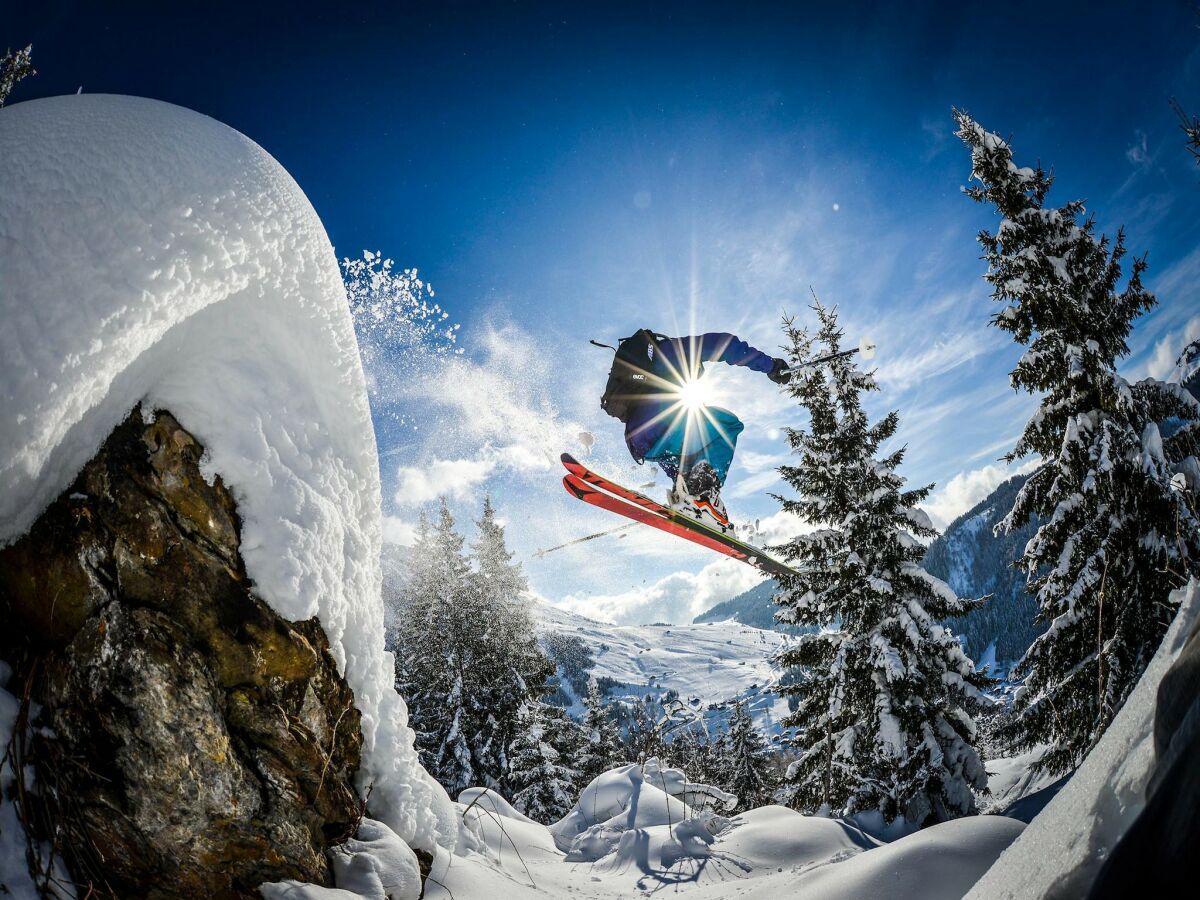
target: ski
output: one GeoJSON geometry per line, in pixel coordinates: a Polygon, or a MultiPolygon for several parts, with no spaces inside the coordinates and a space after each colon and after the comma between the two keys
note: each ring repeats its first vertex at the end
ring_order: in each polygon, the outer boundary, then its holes
{"type": "Polygon", "coordinates": [[[642,494],[624,487],[585,467],[569,454],[563,452],[561,459],[569,474],[564,477],[564,487],[575,497],[594,506],[608,510],[747,563],[772,576],[797,574],[794,570],[768,556],[760,549],[737,538],[689,517],[680,514],[642,494]]]}

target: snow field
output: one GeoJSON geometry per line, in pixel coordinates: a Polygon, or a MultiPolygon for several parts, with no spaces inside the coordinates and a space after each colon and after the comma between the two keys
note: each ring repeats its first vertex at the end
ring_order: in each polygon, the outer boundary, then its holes
{"type": "Polygon", "coordinates": [[[170,410],[206,447],[205,471],[229,485],[242,518],[242,554],[258,595],[292,621],[318,616],[362,712],[364,759],[359,789],[371,788],[371,811],[408,845],[430,851],[456,844],[458,824],[447,794],[418,766],[404,703],[394,690],[392,658],[383,651],[383,614],[380,596],[380,480],[364,377],[339,269],[325,230],[302,191],[277,162],[247,137],[202,115],[149,99],[85,94],[24,102],[0,110],[0,446],[0,546],[21,536],[136,404],[170,410]]]}
{"type": "Polygon", "coordinates": [[[1000,817],[976,817],[949,822],[884,845],[844,821],[804,816],[780,806],[760,807],[730,819],[695,801],[692,807],[679,800],[704,793],[678,770],[664,769],[653,759],[643,767],[625,766],[600,775],[584,790],[570,814],[548,828],[507,812],[512,808],[494,793],[474,788],[459,798],[468,823],[482,840],[477,849],[455,857],[444,870],[436,865],[426,893],[430,897],[555,897],[610,898],[685,891],[694,898],[901,898],[959,898],[1023,828],[1022,823],[1000,817]]]}
{"type": "Polygon", "coordinates": [[[589,673],[594,678],[609,677],[640,696],[651,693],[659,696],[674,689],[685,704],[694,699],[700,702],[690,704],[698,713],[711,704],[723,704],[740,698],[747,702],[757,727],[770,734],[787,711],[786,700],[770,692],[780,672],[768,661],[790,641],[788,635],[727,621],[688,625],[652,626],[620,626],[592,621],[579,615],[539,602],[534,611],[540,629],[578,637],[594,652],[595,666],[589,673]]]}

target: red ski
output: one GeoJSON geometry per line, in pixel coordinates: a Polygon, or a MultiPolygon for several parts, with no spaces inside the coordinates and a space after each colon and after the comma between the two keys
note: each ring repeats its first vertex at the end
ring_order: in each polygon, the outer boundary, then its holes
{"type": "Polygon", "coordinates": [[[561,459],[569,474],[564,477],[563,483],[568,492],[587,503],[616,513],[747,563],[772,576],[797,575],[794,570],[768,556],[761,550],[711,526],[681,514],[637,492],[624,487],[585,467],[569,454],[563,452],[561,459]]]}

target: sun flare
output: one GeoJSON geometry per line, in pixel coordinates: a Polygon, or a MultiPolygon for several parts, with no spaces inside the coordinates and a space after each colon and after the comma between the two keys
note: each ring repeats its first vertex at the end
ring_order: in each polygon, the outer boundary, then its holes
{"type": "Polygon", "coordinates": [[[703,378],[686,380],[680,387],[678,393],[678,398],[681,405],[690,411],[698,410],[710,404],[712,400],[712,394],[711,387],[707,379],[703,378]]]}

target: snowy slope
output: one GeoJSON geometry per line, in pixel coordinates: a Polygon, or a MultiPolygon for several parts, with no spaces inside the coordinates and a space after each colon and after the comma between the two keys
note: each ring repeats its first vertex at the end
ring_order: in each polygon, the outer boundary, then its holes
{"type": "Polygon", "coordinates": [[[322,224],[299,187],[275,160],[245,136],[204,116],[156,101],[86,94],[27,102],[0,110],[0,492],[0,545],[21,536],[137,403],[169,409],[207,447],[206,472],[220,475],[237,499],[242,525],[241,551],[257,593],[287,619],[318,617],[363,713],[364,760],[360,786],[373,785],[371,809],[408,843],[429,850],[454,843],[457,826],[449,798],[418,766],[403,702],[392,688],[392,660],[383,650],[383,612],[380,597],[380,482],[364,378],[338,266],[322,224]]]}
{"type": "Polygon", "coordinates": [[[757,726],[767,731],[775,729],[780,718],[787,713],[786,702],[770,691],[781,673],[768,661],[790,640],[786,635],[728,621],[696,625],[642,626],[619,626],[597,622],[540,602],[534,610],[540,628],[576,636],[591,648],[596,662],[591,676],[611,678],[622,686],[609,696],[641,697],[648,693],[660,696],[673,689],[685,703],[695,699],[697,709],[741,698],[749,704],[757,726]]]}
{"type": "Polygon", "coordinates": [[[1069,781],[972,890],[968,897],[978,900],[1000,900],[1048,896],[1053,886],[1056,897],[1084,896],[1105,857],[1145,805],[1144,791],[1154,762],[1153,727],[1158,684],[1181,649],[1200,610],[1200,583],[1195,580],[1172,595],[1181,607],[1160,648],[1108,730],[1069,781]]]}

